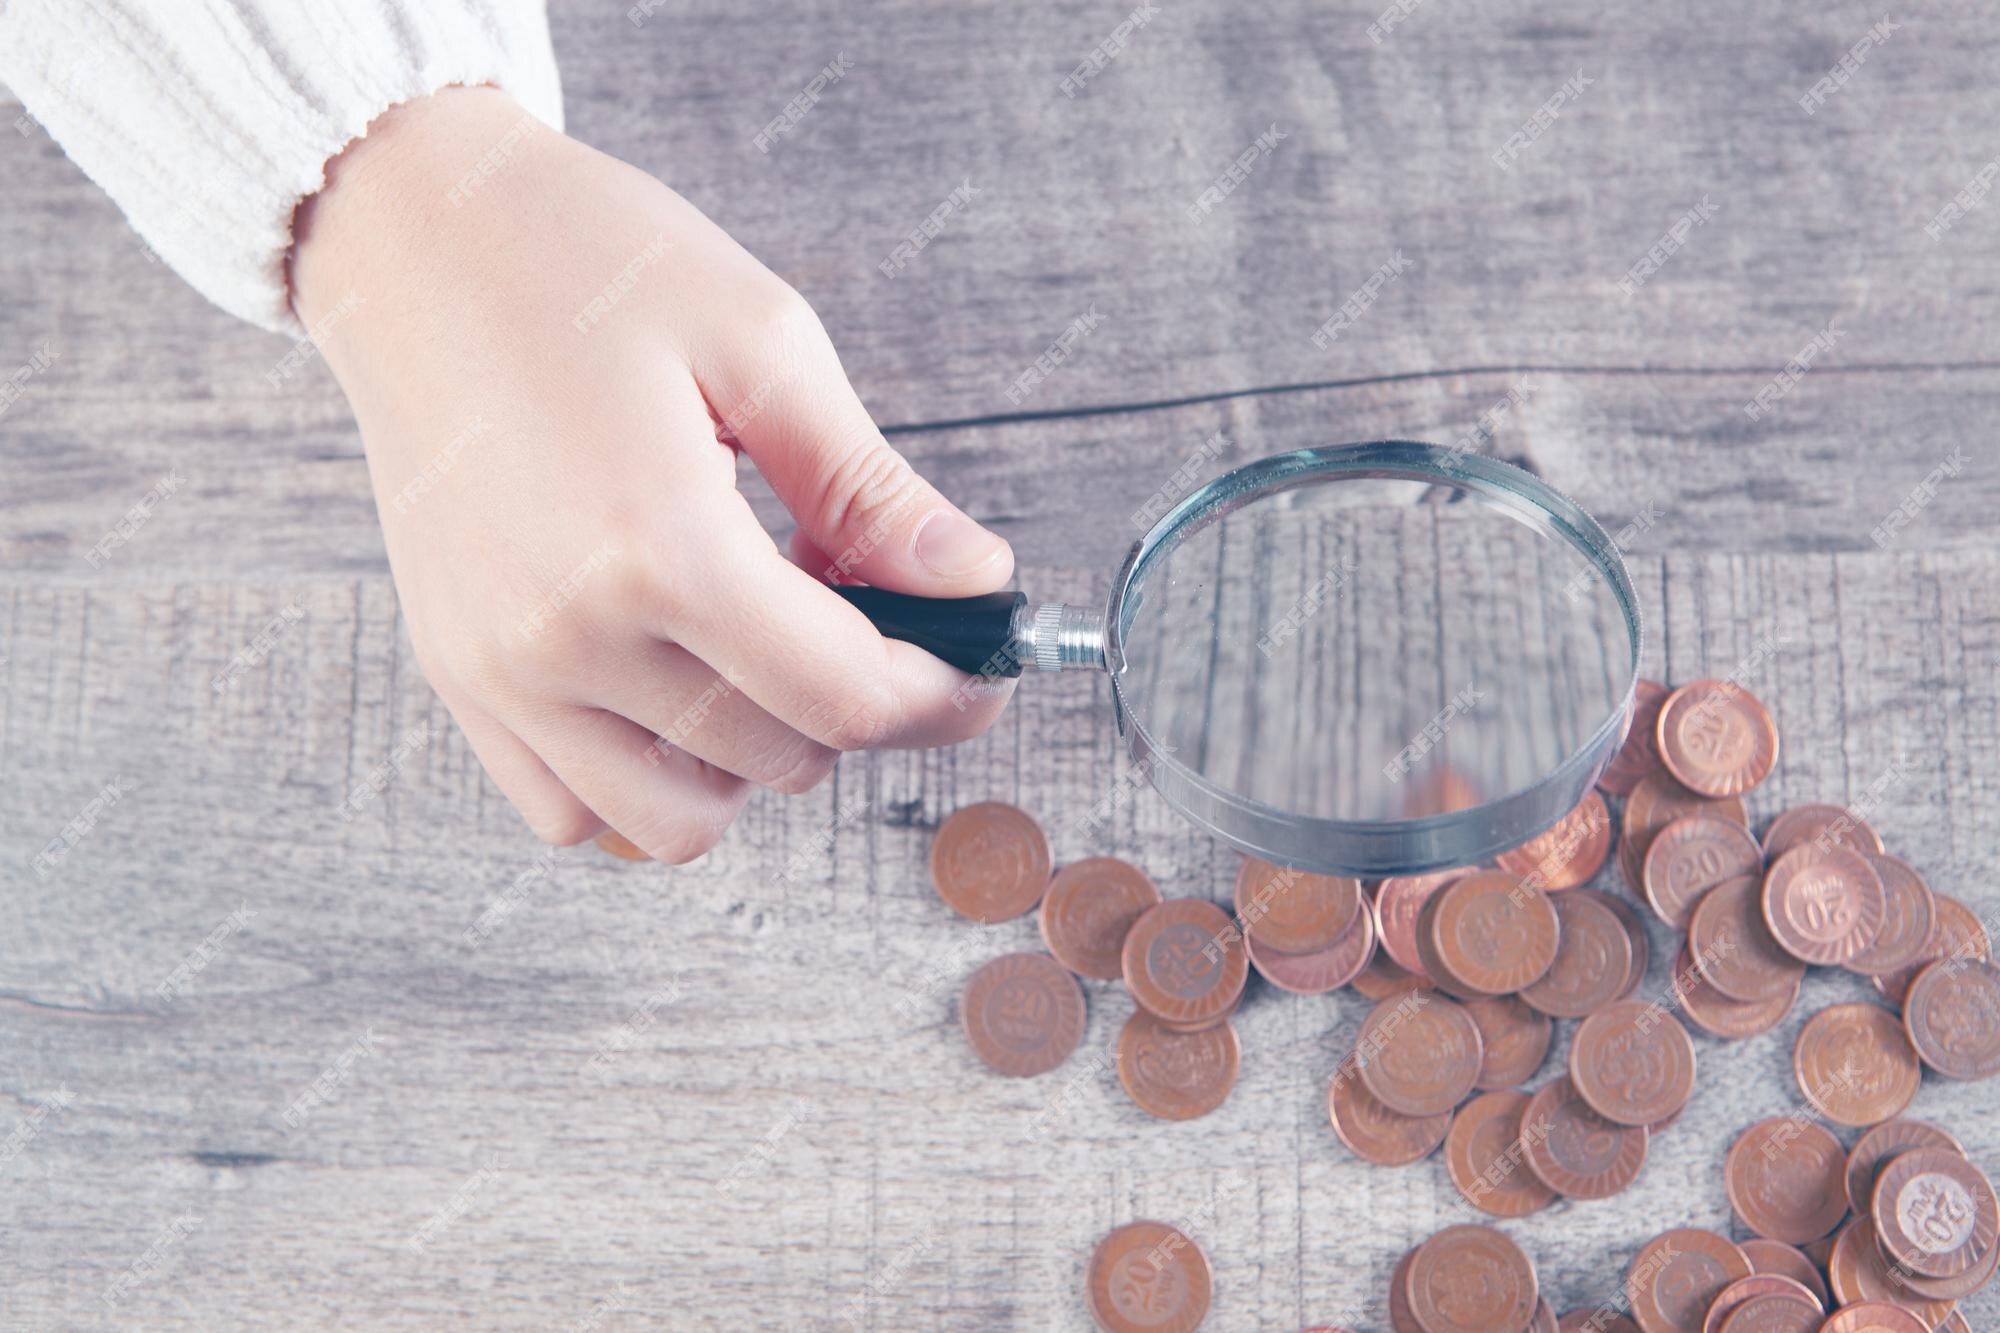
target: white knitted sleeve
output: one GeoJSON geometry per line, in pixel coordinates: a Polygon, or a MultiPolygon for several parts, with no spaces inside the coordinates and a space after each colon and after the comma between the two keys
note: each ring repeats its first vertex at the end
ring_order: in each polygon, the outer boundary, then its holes
{"type": "Polygon", "coordinates": [[[0,0],[0,76],[80,168],[110,196],[153,250],[214,304],[262,327],[302,337],[303,330],[290,309],[284,269],[295,206],[323,186],[325,165],[388,107],[449,85],[497,85],[553,129],[562,129],[561,94],[542,0],[0,0]]]}

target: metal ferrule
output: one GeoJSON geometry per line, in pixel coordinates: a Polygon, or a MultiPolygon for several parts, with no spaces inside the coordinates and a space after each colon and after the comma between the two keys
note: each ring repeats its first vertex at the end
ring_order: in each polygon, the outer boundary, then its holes
{"type": "Polygon", "coordinates": [[[1010,652],[1039,671],[1106,670],[1104,619],[1101,609],[1062,603],[1024,604],[1016,616],[1010,652]]]}

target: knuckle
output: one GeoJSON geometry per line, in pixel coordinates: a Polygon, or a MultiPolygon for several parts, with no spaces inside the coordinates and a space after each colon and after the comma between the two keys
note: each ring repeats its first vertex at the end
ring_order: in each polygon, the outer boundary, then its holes
{"type": "Polygon", "coordinates": [[[838,752],[872,749],[887,733],[893,721],[892,710],[885,691],[830,694],[814,701],[807,708],[799,730],[838,752]]]}
{"type": "Polygon", "coordinates": [[[778,759],[775,772],[763,784],[784,795],[803,794],[818,786],[832,774],[838,762],[839,751],[809,740],[790,748],[792,752],[778,759]]]}
{"type": "Polygon", "coordinates": [[[779,282],[764,288],[754,300],[749,323],[764,338],[785,347],[814,346],[826,340],[824,328],[816,312],[807,300],[789,285],[779,282]]]}
{"type": "Polygon", "coordinates": [[[879,542],[899,513],[905,509],[922,493],[924,484],[901,454],[879,443],[857,442],[828,474],[820,504],[822,531],[839,533],[849,540],[858,540],[866,534],[879,542]]]}
{"type": "Polygon", "coordinates": [[[574,846],[595,837],[602,825],[590,811],[579,803],[568,802],[557,806],[521,812],[534,835],[543,843],[554,846],[574,846]]]}
{"type": "Polygon", "coordinates": [[[655,860],[672,865],[684,865],[704,855],[720,842],[731,822],[728,818],[679,812],[653,820],[632,839],[655,860]]]}

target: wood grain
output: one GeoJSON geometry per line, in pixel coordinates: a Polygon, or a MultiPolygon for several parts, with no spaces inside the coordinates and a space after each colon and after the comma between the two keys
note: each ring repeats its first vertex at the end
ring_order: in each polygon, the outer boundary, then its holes
{"type": "MultiPolygon", "coordinates": [[[[1383,1330],[1387,1273],[1409,1243],[1471,1214],[1435,1160],[1395,1172],[1356,1163],[1325,1123],[1324,1083],[1364,1012],[1359,998],[1252,993],[1242,1010],[1243,1081],[1219,1113],[1182,1126],[1144,1118],[1108,1071],[1125,997],[1095,982],[1086,1044],[1062,1070],[1029,1083],[987,1076],[957,1031],[956,988],[988,956],[1037,944],[1032,921],[974,928],[937,902],[923,871],[930,829],[967,801],[1015,800],[1047,822],[1057,856],[1127,855],[1173,893],[1225,896],[1235,861],[1134,781],[1097,678],[1033,679],[991,734],[948,751],[852,757],[814,794],[756,800],[720,849],[678,872],[533,843],[409,660],[352,425],[322,369],[271,384],[285,344],[228,322],[154,263],[44,134],[0,129],[0,376],[50,344],[56,357],[0,418],[0,877],[8,909],[0,969],[0,1326],[29,1327],[1082,1328],[1081,1263],[1100,1234],[1135,1215],[1183,1221],[1215,1263],[1218,1330],[1338,1323],[1383,1330]],[[177,474],[177,489],[99,569],[85,555],[146,490],[177,474]],[[343,820],[340,802],[415,734],[386,787],[343,820]],[[96,802],[95,824],[43,875],[33,858],[96,802]],[[174,973],[213,940],[212,957],[178,990],[174,973]],[[269,654],[215,683],[267,631],[269,654]]],[[[2000,910],[2000,557],[1994,547],[1995,213],[1977,209],[1936,241],[1923,226],[1992,156],[1994,29],[1979,6],[1942,2],[1914,14],[1814,116],[1794,102],[1881,15],[1752,4],[1609,14],[1579,3],[1418,6],[1378,44],[1373,4],[1166,4],[1073,100],[1058,85],[1129,6],[689,3],[633,28],[624,5],[569,2],[554,13],[573,131],[684,190],[819,306],[864,397],[916,462],[1014,541],[1038,597],[1098,596],[1144,505],[1191,458],[1202,476],[1279,449],[1382,435],[1459,441],[1529,464],[1623,534],[1649,615],[1649,671],[1675,681],[1759,661],[1748,681],[1780,721],[1784,751],[1752,814],[1811,799],[1863,803],[1893,850],[1991,921],[2000,910]],[[1066,323],[1095,302],[1103,325],[1024,403],[1005,389],[1066,323]],[[812,74],[844,51],[854,67],[768,155],[751,140],[812,74]],[[1833,354],[1755,421],[1743,407],[1829,319],[1846,329],[1833,354]],[[979,192],[897,277],[878,270],[899,239],[966,178],[979,192]],[[1704,196],[1718,211],[1633,295],[1617,281],[1704,196]],[[1491,156],[1579,68],[1594,82],[1507,168],[1491,156]],[[1966,463],[1884,548],[1870,534],[1932,469],[1961,450],[1966,463]],[[1409,265],[1334,342],[1311,336],[1398,249],[1409,265]],[[1269,124],[1287,136],[1207,215],[1187,210],[1269,124]]],[[[1789,1042],[1810,1011],[1864,993],[1853,977],[1815,974],[1785,1025],[1739,1046],[1701,1040],[1697,1095],[1629,1195],[1512,1222],[1559,1309],[1594,1306],[1646,1237],[1674,1223],[1730,1228],[1719,1164],[1742,1125],[1798,1108],[1789,1042]]],[[[1927,1079],[1914,1107],[2000,1167],[1991,1087],[1927,1079]]],[[[1646,994],[1662,994],[1669,949],[1659,933],[1646,994]]],[[[1974,1328],[2000,1319],[1992,1291],[1966,1305],[1974,1328]]]]}

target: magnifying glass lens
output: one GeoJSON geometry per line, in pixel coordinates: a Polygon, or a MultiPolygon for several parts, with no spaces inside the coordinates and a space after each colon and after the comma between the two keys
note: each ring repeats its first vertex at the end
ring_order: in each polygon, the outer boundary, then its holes
{"type": "Polygon", "coordinates": [[[1161,750],[1207,783],[1299,819],[1396,822],[1475,807],[1523,790],[1555,773],[1621,708],[1634,670],[1625,610],[1603,571],[1574,544],[1478,490],[1443,482],[1340,476],[1265,493],[1184,532],[1136,572],[1122,604],[1124,704],[1161,750]]]}

